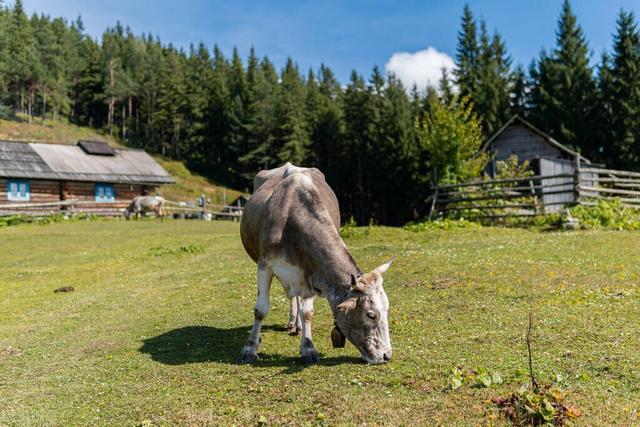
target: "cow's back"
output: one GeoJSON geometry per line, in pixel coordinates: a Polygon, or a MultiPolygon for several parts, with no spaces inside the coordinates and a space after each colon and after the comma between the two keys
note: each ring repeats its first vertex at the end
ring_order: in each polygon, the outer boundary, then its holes
{"type": "Polygon", "coordinates": [[[283,242],[285,227],[291,232],[300,234],[318,227],[330,227],[339,233],[340,221],[339,208],[337,198],[326,182],[324,176],[318,169],[298,167],[288,163],[281,167],[259,172],[254,179],[254,192],[244,208],[241,223],[241,237],[245,250],[256,263],[266,250],[273,247],[275,251],[283,242]]]}

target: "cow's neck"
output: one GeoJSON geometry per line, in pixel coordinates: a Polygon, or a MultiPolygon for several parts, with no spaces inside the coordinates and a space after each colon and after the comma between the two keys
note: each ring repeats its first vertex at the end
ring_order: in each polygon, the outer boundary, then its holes
{"type": "Polygon", "coordinates": [[[358,276],[362,274],[360,269],[340,238],[338,238],[337,244],[328,245],[316,253],[314,262],[315,266],[312,281],[313,287],[321,291],[324,296],[326,296],[335,313],[335,307],[343,301],[346,294],[350,288],[351,279],[351,275],[358,276]]]}

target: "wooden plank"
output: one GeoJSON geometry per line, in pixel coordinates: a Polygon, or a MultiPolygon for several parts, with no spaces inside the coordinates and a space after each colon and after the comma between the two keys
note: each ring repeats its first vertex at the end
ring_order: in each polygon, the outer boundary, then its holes
{"type": "Polygon", "coordinates": [[[506,205],[490,205],[468,206],[460,206],[448,207],[441,209],[446,211],[467,210],[482,210],[497,209],[520,208],[530,208],[535,210],[536,206],[533,204],[508,204],[506,205]]]}
{"type": "Polygon", "coordinates": [[[602,182],[606,183],[610,182],[615,183],[634,183],[640,185],[640,178],[628,178],[608,177],[599,177],[597,182],[602,182]]]}
{"type": "Polygon", "coordinates": [[[432,187],[432,191],[436,189],[441,190],[453,188],[457,188],[473,186],[477,186],[490,185],[502,183],[525,182],[532,180],[548,179],[561,178],[574,178],[574,174],[557,174],[555,175],[537,175],[528,177],[520,178],[509,178],[493,180],[472,182],[457,184],[448,184],[432,187]]]}
{"type": "Polygon", "coordinates": [[[625,171],[619,170],[606,169],[598,168],[590,168],[586,167],[581,169],[581,171],[586,173],[607,174],[618,175],[630,177],[640,177],[640,172],[625,171]]]}
{"type": "Polygon", "coordinates": [[[640,196],[640,191],[625,190],[619,189],[599,187],[579,186],[578,188],[580,192],[581,190],[600,193],[623,194],[621,195],[635,195],[640,196]]]}
{"type": "Polygon", "coordinates": [[[566,182],[547,184],[514,187],[499,187],[487,189],[477,189],[461,191],[451,191],[447,192],[439,193],[439,196],[443,196],[458,195],[465,194],[465,192],[474,193],[496,193],[514,191],[520,191],[524,192],[529,193],[533,190],[537,190],[561,187],[571,186],[571,191],[573,191],[574,181],[566,182]]]}
{"type": "Polygon", "coordinates": [[[78,200],[70,200],[66,201],[60,201],[44,203],[16,203],[0,205],[0,209],[8,209],[29,208],[54,207],[57,206],[66,206],[74,204],[79,204],[78,200]]]}
{"type": "Polygon", "coordinates": [[[476,216],[471,218],[478,219],[488,219],[499,218],[520,217],[534,217],[539,215],[540,214],[532,213],[522,213],[518,214],[502,214],[496,215],[476,216]]]}
{"type": "MultiPolygon", "coordinates": [[[[502,194],[498,195],[488,196],[471,197],[451,199],[438,200],[438,204],[445,204],[462,202],[469,201],[492,200],[510,199],[517,198],[532,198],[531,194],[502,194]]],[[[573,194],[573,188],[570,189],[554,191],[546,193],[550,195],[553,194],[573,194]]]]}

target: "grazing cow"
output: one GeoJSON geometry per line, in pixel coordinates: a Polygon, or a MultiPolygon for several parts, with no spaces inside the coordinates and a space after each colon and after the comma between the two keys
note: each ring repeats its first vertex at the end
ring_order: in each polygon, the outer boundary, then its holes
{"type": "Polygon", "coordinates": [[[165,199],[159,196],[136,196],[125,210],[123,213],[124,217],[128,220],[133,216],[137,219],[141,215],[147,212],[154,212],[158,218],[159,216],[162,222],[165,214],[164,207],[165,199]]]}
{"type": "Polygon", "coordinates": [[[390,261],[367,273],[362,272],[348,251],[339,234],[340,220],[338,203],[335,195],[324,179],[324,175],[317,169],[296,167],[288,163],[280,168],[259,172],[254,181],[254,192],[245,207],[241,221],[241,239],[247,253],[257,264],[257,279],[258,293],[254,313],[254,323],[249,337],[238,359],[238,363],[250,363],[256,361],[262,322],[269,310],[269,294],[271,282],[274,275],[278,278],[290,299],[298,304],[297,317],[301,325],[301,355],[303,363],[318,363],[319,357],[312,340],[311,327],[314,296],[327,297],[333,313],[335,326],[331,334],[334,347],[344,347],[345,336],[360,352],[364,360],[373,364],[384,363],[391,359],[392,351],[388,328],[388,299],[383,287],[383,274],[390,265],[390,261]]]}

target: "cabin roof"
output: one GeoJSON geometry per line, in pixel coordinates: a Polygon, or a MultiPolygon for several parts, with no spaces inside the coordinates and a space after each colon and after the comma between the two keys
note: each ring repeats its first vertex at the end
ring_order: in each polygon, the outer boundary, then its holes
{"type": "Polygon", "coordinates": [[[100,146],[101,153],[90,154],[79,145],[71,145],[0,141],[0,177],[11,178],[23,178],[121,183],[156,184],[174,183],[173,178],[149,155],[143,150],[124,148],[118,148],[108,147],[114,151],[112,155],[103,153],[109,151],[100,146]]]}
{"type": "Polygon", "coordinates": [[[531,131],[544,139],[549,144],[555,147],[561,151],[574,158],[579,155],[582,161],[590,162],[588,159],[558,142],[550,136],[536,127],[532,124],[518,115],[515,115],[510,119],[490,138],[486,141],[482,148],[483,151],[488,149],[491,143],[495,140],[510,126],[517,122],[523,125],[531,131]]]}

